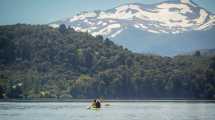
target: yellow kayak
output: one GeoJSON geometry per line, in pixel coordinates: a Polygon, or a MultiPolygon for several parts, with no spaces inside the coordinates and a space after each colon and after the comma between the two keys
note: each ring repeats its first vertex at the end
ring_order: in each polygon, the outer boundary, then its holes
{"type": "Polygon", "coordinates": [[[100,108],[96,108],[96,107],[91,106],[87,108],[90,110],[100,110],[100,108]]]}

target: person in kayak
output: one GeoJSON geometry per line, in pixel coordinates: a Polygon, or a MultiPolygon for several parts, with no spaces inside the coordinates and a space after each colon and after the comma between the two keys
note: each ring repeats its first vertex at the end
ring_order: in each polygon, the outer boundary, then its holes
{"type": "Polygon", "coordinates": [[[87,109],[94,108],[101,108],[101,103],[99,99],[94,99],[92,103],[91,104],[87,109]]]}
{"type": "Polygon", "coordinates": [[[101,101],[98,99],[96,99],[96,108],[101,108],[101,101]]]}

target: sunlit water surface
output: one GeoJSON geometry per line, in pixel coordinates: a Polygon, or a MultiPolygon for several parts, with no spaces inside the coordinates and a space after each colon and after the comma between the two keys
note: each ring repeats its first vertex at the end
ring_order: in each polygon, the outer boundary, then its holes
{"type": "Polygon", "coordinates": [[[135,103],[129,102],[117,102],[109,103],[112,105],[108,107],[103,107],[99,110],[90,110],[86,108],[90,103],[76,102],[65,102],[61,103],[57,102],[53,102],[47,103],[48,102],[40,103],[21,103],[11,102],[13,103],[5,102],[0,102],[0,120],[215,120],[215,103],[204,103],[188,102],[190,103],[182,102],[133,102],[135,103]]]}

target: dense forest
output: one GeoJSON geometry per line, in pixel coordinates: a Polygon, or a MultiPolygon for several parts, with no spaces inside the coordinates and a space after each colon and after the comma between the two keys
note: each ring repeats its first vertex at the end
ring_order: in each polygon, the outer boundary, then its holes
{"type": "Polygon", "coordinates": [[[180,55],[173,57],[164,57],[156,55],[134,53],[123,47],[115,44],[110,39],[105,39],[101,36],[94,37],[87,33],[77,32],[71,28],[67,28],[63,25],[56,29],[45,25],[33,25],[18,24],[14,25],[0,26],[0,99],[17,98],[23,98],[27,99],[36,98],[89,98],[102,97],[108,99],[180,99],[215,99],[215,55],[203,55],[198,51],[192,55],[180,55]]]}

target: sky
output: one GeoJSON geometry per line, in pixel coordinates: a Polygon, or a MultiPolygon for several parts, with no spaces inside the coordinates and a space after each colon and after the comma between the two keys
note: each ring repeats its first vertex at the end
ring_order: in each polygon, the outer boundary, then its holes
{"type": "MultiPolygon", "coordinates": [[[[162,2],[168,0],[0,0],[0,25],[4,25],[20,23],[33,24],[45,24],[62,19],[70,17],[82,11],[104,10],[108,9],[113,8],[122,4],[129,3],[137,3],[150,4],[162,2]]],[[[215,0],[192,0],[200,6],[207,9],[209,11],[213,13],[215,13],[215,0]]]]}

